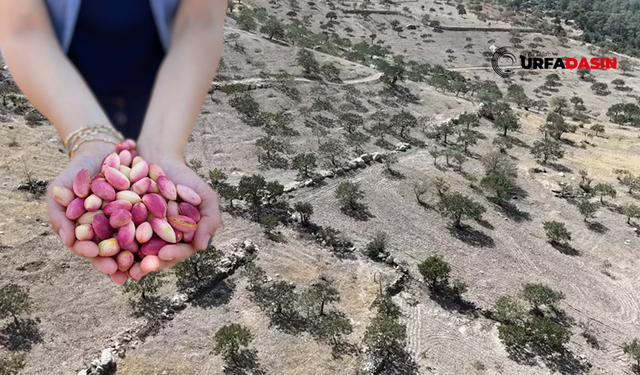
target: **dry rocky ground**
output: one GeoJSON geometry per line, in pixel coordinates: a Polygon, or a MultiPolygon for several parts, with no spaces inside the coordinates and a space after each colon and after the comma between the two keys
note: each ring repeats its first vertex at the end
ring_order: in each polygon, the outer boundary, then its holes
{"type": "MultiPolygon", "coordinates": [[[[610,105],[633,100],[614,89],[609,96],[595,96],[573,70],[559,71],[562,85],[553,96],[582,96],[593,123],[606,124],[605,137],[588,137],[588,126],[564,137],[578,145],[584,139],[594,144],[585,148],[567,145],[561,171],[547,167],[544,173],[531,172],[538,165],[528,149],[540,136],[539,128],[547,113],[514,108],[523,127],[512,135],[522,142],[507,152],[518,166],[518,184],[526,193],[511,203],[519,209],[518,215],[505,211],[471,186],[470,175],[479,179],[484,171],[478,157],[490,151],[497,131],[484,119],[478,129],[486,138],[470,148],[472,156],[463,166],[464,174],[434,163],[429,151],[437,142],[426,138],[418,127],[410,135],[426,145],[400,153],[394,168],[403,178],[389,178],[380,162],[286,194],[290,202],[310,202],[314,208],[313,222],[341,230],[361,250],[379,230],[388,233],[390,252],[397,262],[407,267],[413,278],[393,300],[401,307],[407,330],[407,349],[423,374],[631,374],[631,364],[621,345],[640,336],[640,309],[639,234],[619,213],[603,208],[586,224],[575,205],[554,195],[560,183],[578,184],[583,168],[595,182],[611,182],[618,190],[617,204],[636,201],[618,183],[612,171],[621,167],[640,175],[640,131],[611,124],[605,114],[610,105]],[[416,265],[436,253],[452,264],[452,274],[470,286],[463,298],[481,309],[489,309],[500,295],[517,293],[524,282],[542,282],[567,295],[559,306],[574,322],[568,349],[579,359],[593,366],[579,371],[540,360],[530,365],[511,360],[497,334],[497,323],[484,317],[455,310],[435,300],[420,280],[416,265]],[[444,176],[453,189],[471,195],[488,208],[482,221],[473,222],[464,234],[451,230],[437,211],[417,204],[412,185],[444,176]],[[343,215],[333,194],[338,183],[346,179],[361,183],[370,216],[365,222],[343,215]],[[564,221],[572,233],[575,255],[562,254],[548,243],[541,223],[550,220],[564,221]],[[600,341],[600,349],[595,349],[583,338],[581,324],[590,327],[600,341]]],[[[76,374],[126,331],[139,326],[149,317],[136,315],[127,296],[106,277],[64,248],[49,226],[43,196],[17,189],[29,179],[51,181],[67,164],[62,144],[51,125],[29,126],[20,116],[0,125],[0,174],[0,286],[9,281],[28,286],[34,306],[29,334],[24,339],[6,329],[0,332],[0,355],[17,351],[26,353],[27,364],[22,374],[76,374]]],[[[354,352],[335,356],[331,346],[320,342],[307,333],[292,333],[275,327],[250,297],[247,280],[240,271],[214,286],[200,299],[192,300],[146,339],[129,346],[118,362],[118,375],[222,374],[224,362],[212,353],[212,336],[222,325],[239,322],[252,330],[258,364],[251,373],[323,375],[355,374],[360,357],[354,352]]],[[[250,239],[258,246],[256,263],[273,279],[289,280],[302,288],[322,276],[333,278],[342,298],[336,306],[350,318],[354,328],[345,341],[358,346],[374,313],[370,308],[378,290],[378,282],[399,276],[397,271],[385,264],[373,262],[356,250],[352,258],[342,258],[284,225],[278,243],[266,237],[259,224],[223,211],[222,224],[213,245],[225,249],[233,238],[250,239]]],[[[412,15],[371,15],[368,19],[339,12],[335,31],[356,43],[375,31],[381,41],[408,59],[455,68],[477,67],[488,64],[481,54],[491,45],[510,45],[508,32],[455,32],[433,33],[433,43],[423,43],[420,34],[433,32],[418,21],[433,6],[431,17],[445,25],[487,26],[473,14],[458,17],[455,7],[428,0],[392,6],[399,11],[407,5],[412,15]],[[421,25],[414,33],[406,30],[400,36],[387,25],[393,20],[421,25]],[[450,62],[445,50],[452,48],[457,59],[450,62]],[[474,54],[464,51],[470,36],[474,54]]],[[[244,124],[224,93],[215,90],[206,100],[186,152],[187,160],[201,162],[200,173],[205,177],[209,169],[222,168],[234,184],[243,176],[257,173],[286,185],[296,181],[296,171],[261,167],[253,143],[265,134],[262,129],[244,124]]],[[[362,83],[327,86],[327,95],[336,106],[345,101],[347,87],[356,88],[370,115],[376,107],[393,114],[405,109],[433,124],[477,108],[476,99],[443,94],[425,83],[403,82],[418,101],[394,107],[379,96],[383,87],[377,69],[319,53],[315,57],[322,63],[331,61],[340,67],[342,81],[363,79],[362,83]]],[[[296,63],[297,48],[269,42],[261,35],[238,30],[235,20],[227,19],[224,67],[216,81],[249,79],[283,71],[300,78],[303,70],[296,63]],[[234,38],[244,47],[244,54],[233,49],[234,38]]],[[[320,83],[296,82],[302,101],[294,101],[272,86],[250,91],[263,111],[287,110],[295,115],[291,127],[300,133],[289,140],[294,153],[317,151],[318,139],[304,123],[304,107],[311,105],[312,89],[320,83]]],[[[563,48],[554,37],[527,33],[522,44],[527,45],[538,35],[544,40],[540,49],[564,56],[591,56],[587,47],[572,41],[563,48]]],[[[310,30],[318,31],[329,8],[325,3],[301,3],[297,18],[312,16],[310,30]]],[[[622,77],[633,90],[640,91],[639,73],[623,77],[619,71],[595,71],[595,79],[605,83],[622,77]]],[[[261,7],[287,22],[290,4],[252,0],[244,5],[261,7]]],[[[508,86],[491,70],[460,70],[465,77],[496,81],[504,92],[508,86]]],[[[513,82],[523,85],[528,96],[535,99],[534,89],[543,83],[547,72],[513,82]]],[[[158,294],[170,299],[177,291],[171,281],[158,294]]],[[[363,147],[367,153],[385,151],[371,142],[363,147]]],[[[326,136],[341,137],[345,130],[334,126],[326,136]]],[[[0,320],[0,330],[10,322],[0,320]]],[[[493,26],[509,26],[495,20],[493,26]]],[[[434,192],[426,200],[437,201],[434,192]]],[[[401,140],[387,137],[394,144],[401,140]]]]}

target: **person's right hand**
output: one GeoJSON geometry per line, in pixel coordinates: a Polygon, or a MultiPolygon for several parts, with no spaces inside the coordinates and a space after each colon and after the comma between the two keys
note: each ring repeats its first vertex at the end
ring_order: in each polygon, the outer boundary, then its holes
{"type": "Polygon", "coordinates": [[[93,241],[77,241],[75,235],[75,221],[69,220],[66,216],[66,208],[56,202],[52,193],[52,186],[61,186],[72,190],[74,178],[81,169],[87,169],[92,177],[100,171],[102,161],[106,155],[115,151],[115,145],[99,141],[83,143],[76,151],[72,160],[63,172],[49,184],[47,191],[47,209],[50,222],[54,230],[60,237],[64,245],[70,249],[74,254],[85,257],[97,269],[105,274],[109,274],[114,282],[123,285],[127,279],[126,274],[118,270],[115,260],[109,257],[98,257],[98,247],[93,241]]]}

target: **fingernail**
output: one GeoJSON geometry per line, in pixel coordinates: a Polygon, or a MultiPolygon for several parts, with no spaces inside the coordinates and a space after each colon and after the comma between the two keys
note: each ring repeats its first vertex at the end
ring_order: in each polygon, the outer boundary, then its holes
{"type": "Polygon", "coordinates": [[[61,228],[58,232],[59,235],[64,245],[66,246],[66,234],[64,230],[64,229],[61,228]]]}
{"type": "Polygon", "coordinates": [[[200,249],[206,249],[209,245],[209,243],[212,237],[210,236],[212,235],[206,235],[202,242],[200,249]]]}

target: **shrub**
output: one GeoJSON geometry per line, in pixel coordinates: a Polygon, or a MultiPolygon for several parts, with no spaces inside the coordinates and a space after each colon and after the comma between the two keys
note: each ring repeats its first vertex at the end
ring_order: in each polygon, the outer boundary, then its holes
{"type": "Polygon", "coordinates": [[[123,289],[123,293],[129,293],[135,295],[140,295],[142,299],[147,299],[148,294],[155,294],[166,282],[165,277],[166,273],[159,271],[154,271],[144,276],[140,281],[136,282],[131,280],[125,285],[123,289]]]}
{"type": "Polygon", "coordinates": [[[549,287],[543,284],[528,283],[523,286],[522,293],[524,299],[531,304],[533,308],[538,310],[541,305],[544,305],[551,308],[555,308],[557,303],[564,299],[565,297],[563,293],[555,291],[549,287]]]}
{"type": "Polygon", "coordinates": [[[247,347],[253,339],[253,336],[248,328],[235,323],[233,324],[229,324],[222,327],[215,333],[214,340],[214,346],[213,350],[216,355],[221,355],[227,362],[235,362],[240,347],[247,347]]]}
{"type": "Polygon", "coordinates": [[[428,284],[431,289],[448,284],[449,276],[451,269],[450,265],[439,256],[431,256],[417,266],[424,280],[428,284]]]}
{"type": "Polygon", "coordinates": [[[360,200],[364,198],[364,194],[360,188],[359,183],[355,183],[350,181],[342,181],[338,186],[335,191],[335,197],[340,201],[342,209],[353,209],[358,207],[360,200]]]}
{"type": "Polygon", "coordinates": [[[31,312],[32,304],[28,294],[28,288],[13,283],[9,283],[0,289],[0,319],[3,319],[7,317],[12,317],[17,325],[19,324],[18,317],[21,314],[25,313],[27,314],[31,312]]]}
{"type": "Polygon", "coordinates": [[[458,192],[451,193],[446,193],[441,195],[439,205],[440,213],[444,216],[450,218],[455,227],[460,227],[461,221],[466,218],[479,219],[486,210],[484,206],[470,198],[458,192]]]}
{"type": "Polygon", "coordinates": [[[566,228],[565,224],[560,222],[554,221],[549,221],[542,223],[547,237],[550,243],[555,244],[567,244],[571,239],[571,234],[566,228]]]}
{"type": "Polygon", "coordinates": [[[380,254],[386,254],[387,238],[388,238],[386,234],[382,232],[378,232],[370,242],[366,246],[365,252],[368,257],[374,260],[378,260],[380,254]]]}

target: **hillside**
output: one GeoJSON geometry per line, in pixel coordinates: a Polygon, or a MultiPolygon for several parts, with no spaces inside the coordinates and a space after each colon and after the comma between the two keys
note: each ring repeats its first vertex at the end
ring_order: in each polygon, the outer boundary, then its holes
{"type": "Polygon", "coordinates": [[[591,70],[592,79],[573,70],[527,71],[502,80],[489,66],[490,46],[513,46],[514,53],[532,49],[559,56],[595,58],[603,51],[580,41],[534,32],[494,31],[514,28],[496,5],[485,5],[481,13],[470,11],[474,3],[464,2],[465,15],[458,11],[458,3],[429,0],[389,4],[313,2],[248,0],[234,3],[226,22],[223,61],[200,114],[185,155],[190,166],[216,189],[234,187],[254,174],[282,184],[283,191],[258,208],[242,197],[221,193],[222,223],[215,237],[206,274],[196,279],[165,270],[165,284],[147,300],[126,292],[64,248],[49,225],[42,191],[68,162],[53,126],[44,120],[35,121],[24,103],[2,107],[0,169],[4,178],[0,192],[0,287],[11,282],[28,287],[33,310],[18,328],[10,317],[0,321],[0,358],[24,354],[25,366],[20,374],[74,374],[90,368],[106,347],[114,349],[118,375],[263,374],[291,375],[392,374],[632,374],[640,369],[623,348],[640,336],[640,213],[628,215],[626,209],[640,205],[640,114],[616,115],[607,112],[615,103],[636,104],[640,83],[636,59],[628,57],[632,70],[591,70]],[[234,322],[250,329],[253,338],[239,360],[231,366],[212,351],[218,329],[234,322]],[[469,214],[456,226],[446,202],[458,192],[485,208],[481,215],[469,214]],[[451,272],[432,285],[419,265],[427,259],[447,262],[451,272]],[[532,304],[522,286],[533,283],[546,285],[562,297],[532,304]],[[327,299],[326,311],[316,316],[313,289],[319,285],[331,285],[339,298],[327,299]],[[561,222],[572,235],[567,244],[547,238],[545,222],[561,222]],[[316,157],[315,175],[301,176],[295,157],[311,153],[316,157]],[[335,197],[346,181],[355,183],[362,197],[346,204],[335,197]],[[533,153],[544,139],[559,159],[545,161],[533,153]],[[386,249],[372,255],[370,243],[384,232],[386,249]],[[299,203],[310,203],[314,211],[305,222],[299,203]],[[602,196],[597,184],[609,184],[616,193],[602,196]],[[265,228],[264,216],[275,216],[276,228],[265,228]],[[500,183],[486,182],[492,165],[500,183]],[[591,88],[595,82],[608,84],[599,95],[591,88]],[[354,14],[353,9],[397,14],[354,14]],[[499,310],[507,294],[514,304],[499,310]],[[603,124],[604,133],[591,127],[603,124]],[[247,16],[257,27],[247,27],[247,16]]]}

